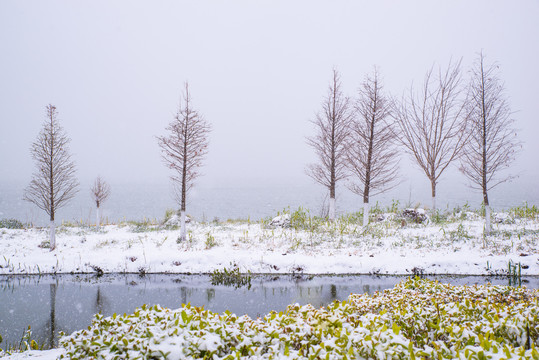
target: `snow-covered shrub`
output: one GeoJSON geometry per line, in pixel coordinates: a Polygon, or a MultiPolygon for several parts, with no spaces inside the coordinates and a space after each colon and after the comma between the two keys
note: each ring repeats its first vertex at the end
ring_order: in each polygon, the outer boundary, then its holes
{"type": "Polygon", "coordinates": [[[0,228],[15,229],[23,229],[24,227],[23,223],[18,220],[14,219],[0,219],[0,228]]]}
{"type": "Polygon", "coordinates": [[[537,348],[539,339],[539,291],[499,286],[452,286],[417,278],[401,282],[392,289],[372,295],[351,295],[347,301],[337,301],[324,308],[316,309],[310,305],[289,305],[285,312],[272,312],[264,317],[254,320],[246,316],[239,317],[228,312],[217,314],[199,307],[184,305],[179,309],[173,310],[156,306],[137,309],[134,314],[108,317],[97,314],[90,327],[61,338],[60,343],[65,349],[64,358],[77,359],[87,358],[100,359],[161,359],[208,358],[235,359],[240,358],[263,359],[355,359],[360,358],[383,359],[494,359],[515,358],[539,359],[537,348]]]}

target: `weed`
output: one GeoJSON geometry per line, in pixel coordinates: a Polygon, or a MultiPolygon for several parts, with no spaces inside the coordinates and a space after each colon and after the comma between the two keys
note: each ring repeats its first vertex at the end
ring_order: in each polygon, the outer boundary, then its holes
{"type": "Polygon", "coordinates": [[[173,217],[176,213],[177,212],[173,209],[166,209],[164,218],[163,223],[165,223],[173,217]]]}
{"type": "Polygon", "coordinates": [[[218,242],[216,241],[214,236],[209,232],[207,234],[206,232],[205,249],[207,250],[212,248],[216,246],[218,246],[218,242]]]}
{"type": "Polygon", "coordinates": [[[510,214],[511,214],[516,218],[520,218],[535,219],[539,214],[539,208],[535,205],[529,207],[527,202],[526,201],[523,205],[519,207],[515,207],[510,209],[510,214]]]}
{"type": "Polygon", "coordinates": [[[448,216],[447,212],[443,212],[437,209],[433,211],[430,218],[430,219],[434,224],[439,225],[443,224],[448,222],[448,216]]]}
{"type": "Polygon", "coordinates": [[[447,233],[442,229],[444,233],[444,235],[449,235],[449,239],[451,242],[455,242],[464,241],[472,238],[472,237],[467,231],[463,225],[464,224],[459,224],[456,230],[454,231],[448,231],[447,233]]]}
{"type": "MultiPolygon", "coordinates": [[[[27,330],[24,331],[20,340],[19,343],[11,344],[6,344],[4,349],[0,348],[0,356],[4,353],[8,355],[12,355],[13,353],[17,353],[32,350],[42,350],[44,347],[44,343],[40,344],[33,339],[32,338],[32,333],[31,328],[32,327],[28,326],[27,330]]],[[[3,340],[0,335],[0,345],[3,340]]]]}
{"type": "Polygon", "coordinates": [[[238,265],[234,263],[231,263],[232,267],[231,269],[224,268],[221,270],[215,270],[210,274],[211,280],[211,285],[219,285],[232,286],[235,288],[239,288],[246,285],[249,290],[251,286],[251,272],[249,271],[246,273],[241,273],[238,265]]]}
{"type": "Polygon", "coordinates": [[[388,205],[387,212],[389,213],[393,213],[395,214],[399,212],[399,207],[400,203],[399,200],[394,200],[393,198],[392,203],[389,207],[388,205]]]}

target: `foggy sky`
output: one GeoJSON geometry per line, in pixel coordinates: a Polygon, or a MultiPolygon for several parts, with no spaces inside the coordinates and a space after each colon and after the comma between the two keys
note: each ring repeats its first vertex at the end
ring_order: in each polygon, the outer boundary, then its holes
{"type": "MultiPolygon", "coordinates": [[[[426,71],[434,64],[446,66],[449,61],[462,58],[465,78],[479,51],[483,50],[488,63],[497,61],[524,148],[511,171],[521,175],[517,182],[530,185],[539,176],[538,155],[539,73],[539,1],[311,1],[4,1],[0,2],[0,175],[1,181],[29,182],[34,168],[29,150],[45,119],[45,106],[50,103],[57,107],[60,121],[72,141],[70,147],[81,181],[89,181],[99,175],[110,181],[133,183],[167,182],[169,173],[161,161],[156,136],[165,134],[165,128],[176,112],[183,83],[189,81],[194,105],[213,126],[209,151],[199,183],[206,186],[277,183],[312,183],[304,173],[305,165],[316,159],[304,140],[314,132],[311,122],[326,95],[333,66],[340,71],[345,93],[355,97],[363,77],[378,65],[387,91],[398,97],[414,82],[420,84],[426,71]]],[[[402,162],[404,176],[425,178],[417,167],[409,165],[406,156],[402,162]]]]}

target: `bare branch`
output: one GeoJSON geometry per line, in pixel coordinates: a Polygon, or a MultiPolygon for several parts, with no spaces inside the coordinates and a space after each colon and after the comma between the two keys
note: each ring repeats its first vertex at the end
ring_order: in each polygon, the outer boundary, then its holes
{"type": "Polygon", "coordinates": [[[199,169],[202,165],[203,160],[207,153],[208,141],[208,135],[211,130],[211,126],[197,111],[192,109],[188,83],[185,83],[185,89],[182,98],[179,109],[175,118],[167,127],[168,135],[164,136],[158,137],[158,142],[161,149],[163,162],[174,172],[171,176],[180,206],[181,211],[185,211],[186,203],[186,195],[192,186],[194,181],[199,175],[199,169]]]}
{"type": "Polygon", "coordinates": [[[46,108],[46,112],[47,120],[44,122],[43,127],[36,140],[31,145],[31,155],[36,164],[36,170],[33,175],[30,183],[25,190],[23,199],[34,204],[44,211],[49,215],[51,223],[51,250],[55,248],[54,241],[54,223],[56,211],[63,206],[77,194],[79,184],[75,177],[76,167],[70,156],[68,147],[69,139],[60,125],[57,119],[57,114],[56,107],[49,104],[46,108]]]}
{"type": "Polygon", "coordinates": [[[350,135],[346,148],[347,167],[359,182],[350,181],[348,185],[351,191],[363,197],[364,203],[369,203],[369,196],[383,193],[397,185],[399,152],[396,147],[397,137],[395,130],[395,124],[391,115],[392,103],[383,93],[383,87],[375,67],[373,77],[367,75],[359,91],[359,97],[355,105],[356,116],[350,126],[350,135]]]}
{"type": "Polygon", "coordinates": [[[316,119],[312,121],[317,131],[315,136],[307,138],[307,144],[313,148],[320,163],[307,165],[306,173],[317,182],[328,188],[330,195],[330,219],[334,219],[334,212],[331,211],[331,203],[335,198],[335,191],[337,182],[347,177],[345,146],[347,142],[349,124],[353,117],[353,114],[350,108],[349,99],[342,94],[341,89],[340,77],[337,70],[333,69],[333,78],[328,90],[328,94],[322,105],[322,111],[316,115],[316,119]]]}
{"type": "Polygon", "coordinates": [[[56,107],[52,105],[46,106],[47,116],[47,120],[43,125],[43,127],[35,142],[31,146],[31,155],[35,162],[37,168],[28,187],[25,189],[24,200],[31,202],[43,210],[50,216],[50,220],[54,221],[56,210],[64,206],[67,202],[73,198],[78,191],[78,183],[75,177],[75,173],[76,169],[69,153],[68,144],[70,140],[64,132],[57,119],[57,114],[56,107]]]}
{"type": "Polygon", "coordinates": [[[401,132],[400,141],[410,155],[424,172],[431,183],[431,192],[433,200],[433,208],[435,208],[436,186],[441,175],[453,161],[459,158],[467,136],[466,129],[467,118],[464,109],[465,102],[462,98],[462,92],[459,60],[456,64],[449,64],[445,72],[439,69],[437,75],[433,75],[432,67],[427,73],[421,91],[416,93],[412,86],[408,95],[403,97],[401,105],[395,108],[394,116],[401,132]]]}
{"type": "Polygon", "coordinates": [[[472,77],[469,88],[470,94],[466,109],[469,115],[469,139],[464,146],[460,169],[469,180],[471,187],[482,191],[484,205],[489,206],[488,191],[498,185],[513,178],[510,174],[501,177],[500,172],[508,168],[514,160],[521,144],[516,136],[516,132],[513,126],[514,121],[511,117],[511,111],[504,91],[504,87],[499,78],[496,64],[486,67],[484,61],[485,55],[481,52],[471,72],[472,77]]]}
{"type": "Polygon", "coordinates": [[[103,202],[109,197],[110,193],[110,187],[104,180],[103,181],[99,175],[94,182],[93,186],[91,188],[91,195],[93,199],[96,203],[97,208],[99,208],[101,203],[103,202]]]}

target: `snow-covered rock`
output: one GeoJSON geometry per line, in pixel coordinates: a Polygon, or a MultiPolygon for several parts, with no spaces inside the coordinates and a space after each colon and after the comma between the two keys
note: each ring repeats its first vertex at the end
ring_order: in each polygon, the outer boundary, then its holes
{"type": "Polygon", "coordinates": [[[422,223],[427,222],[427,224],[429,219],[428,216],[425,210],[421,208],[413,209],[415,208],[408,208],[403,211],[402,216],[416,223],[422,223]]]}
{"type": "MultiPolygon", "coordinates": [[[[181,225],[180,216],[176,214],[175,214],[169,218],[164,224],[167,227],[178,227],[181,225]]],[[[191,221],[191,219],[187,214],[185,220],[186,223],[190,223],[191,221]]]]}
{"type": "Polygon", "coordinates": [[[494,216],[494,222],[500,224],[514,224],[515,221],[514,220],[508,213],[495,213],[494,216]]]}
{"type": "Polygon", "coordinates": [[[272,220],[270,223],[271,226],[282,227],[289,227],[290,225],[290,214],[282,214],[284,215],[280,215],[272,219],[272,220]]]}

